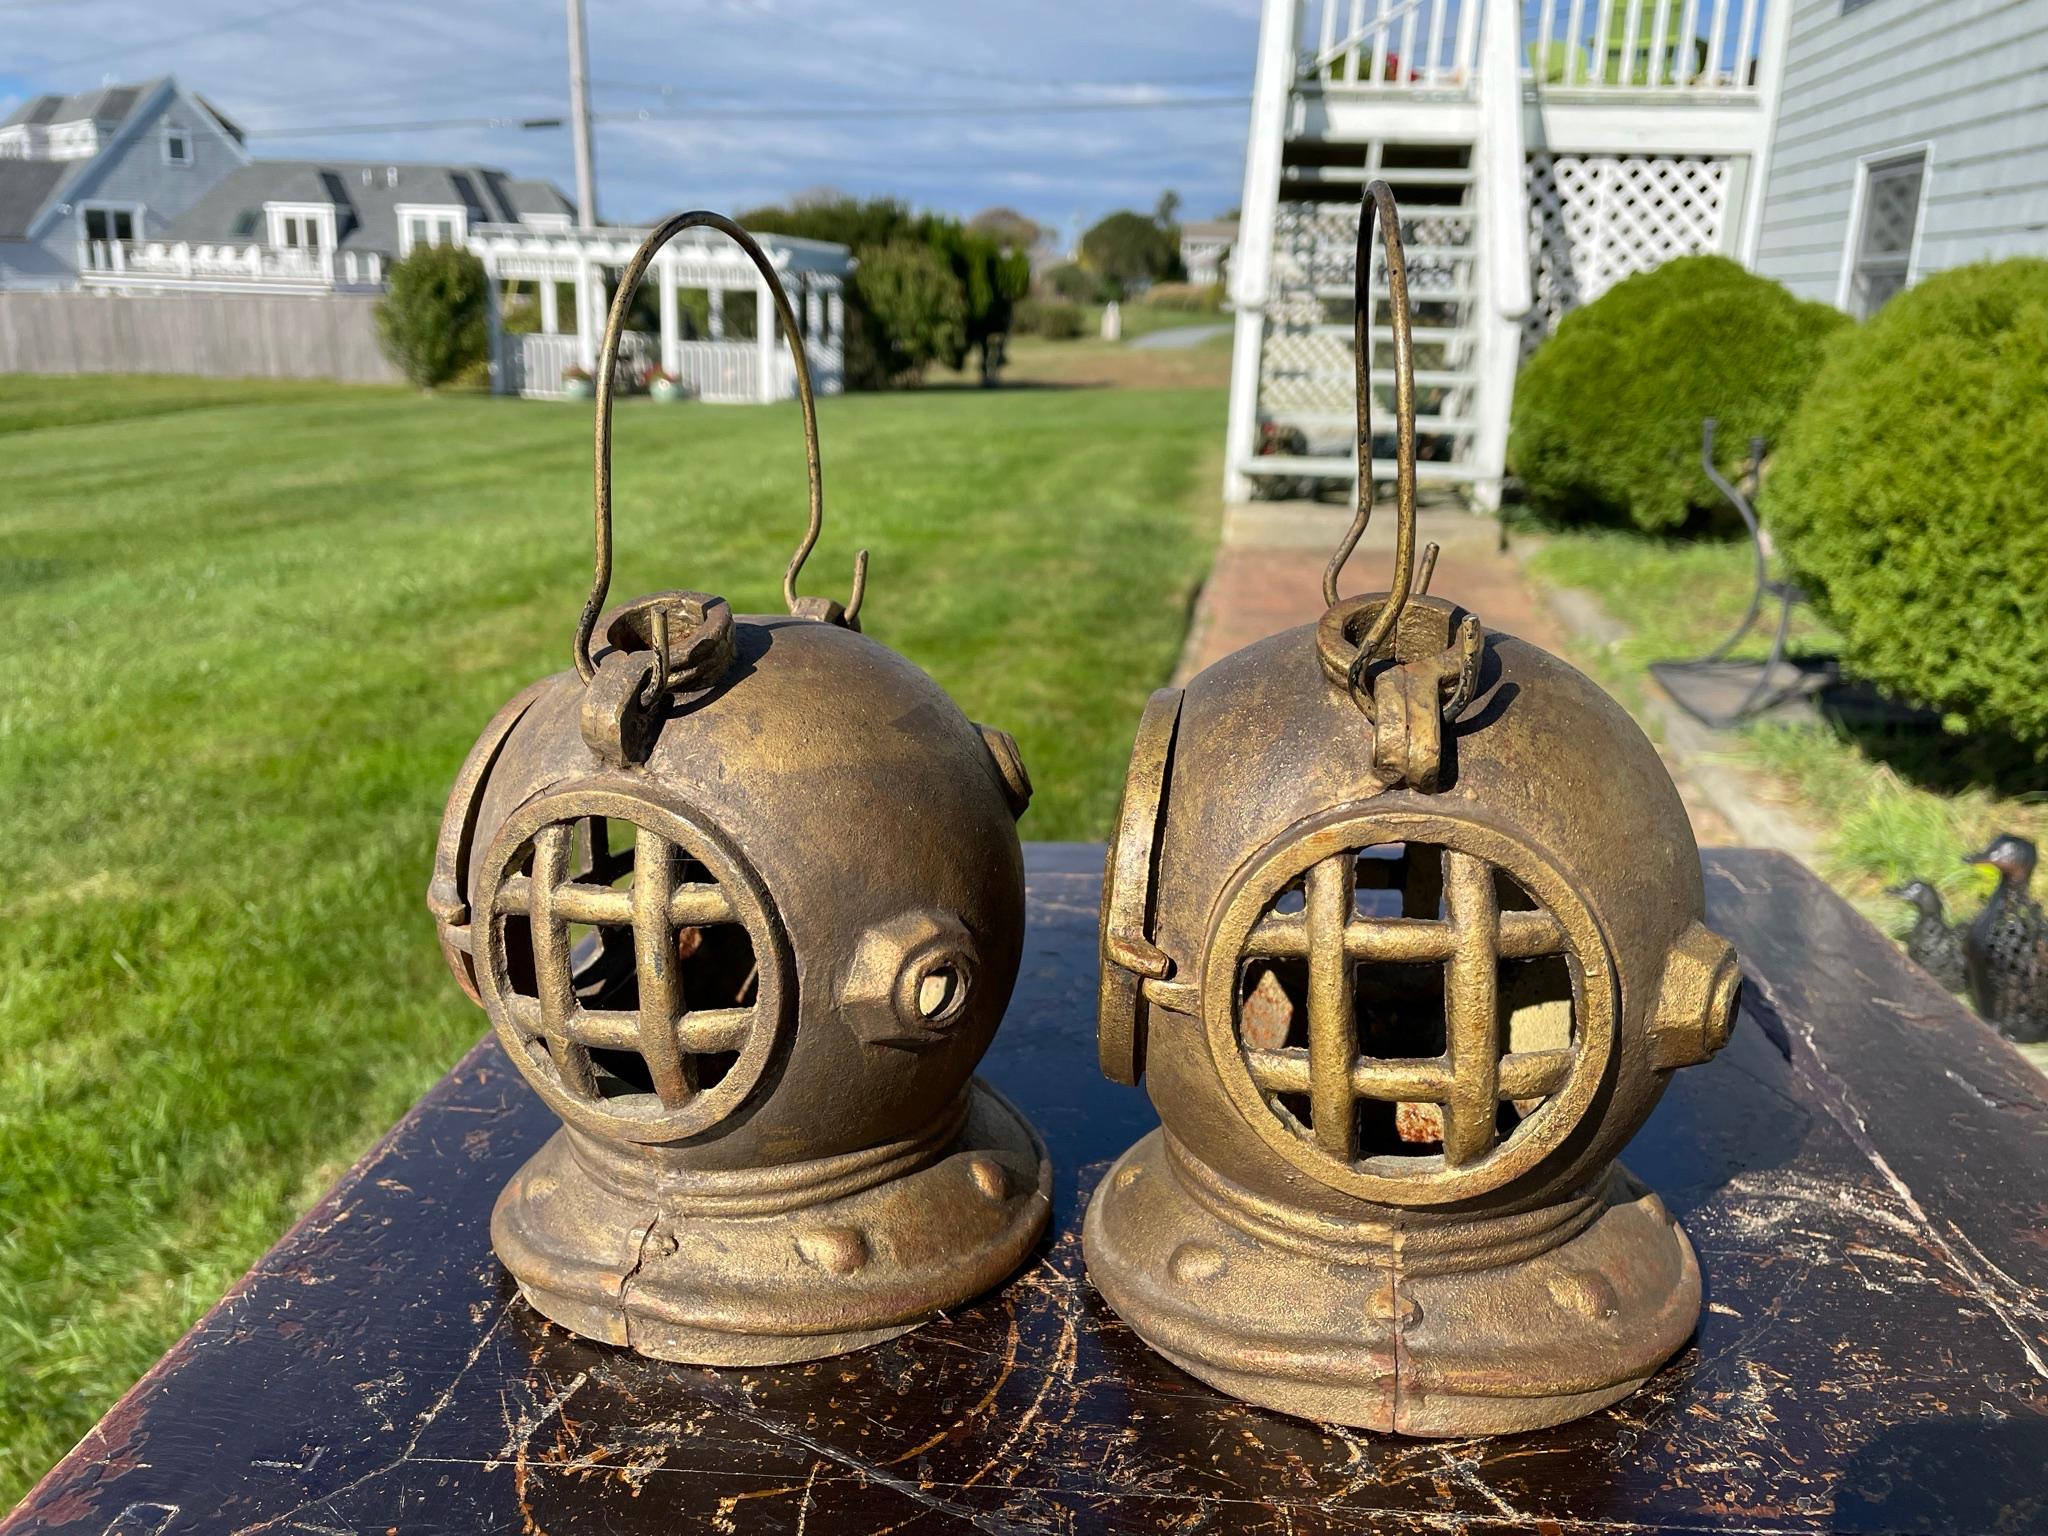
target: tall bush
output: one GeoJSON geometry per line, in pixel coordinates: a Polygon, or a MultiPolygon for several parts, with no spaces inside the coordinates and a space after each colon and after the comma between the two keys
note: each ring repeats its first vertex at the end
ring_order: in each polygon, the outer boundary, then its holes
{"type": "Polygon", "coordinates": [[[387,293],[377,304],[376,317],[380,343],[389,358],[411,382],[423,389],[434,388],[489,360],[488,279],[480,259],[467,250],[437,245],[419,247],[390,267],[387,293]]]}
{"type": "Polygon", "coordinates": [[[1847,319],[1827,306],[1795,299],[1786,289],[1719,256],[1684,257],[1627,279],[1594,302],[1567,315],[1520,373],[1514,399],[1507,462],[1537,509],[1553,517],[1631,523],[1647,531],[1675,529],[1696,511],[1718,509],[1721,502],[1699,466],[1701,419],[1718,418],[1721,467],[1732,471],[1753,434],[1775,441],[1819,364],[1824,343],[1847,319]]]}
{"type": "Polygon", "coordinates": [[[1764,517],[1842,638],[1847,667],[1891,693],[1942,711],[1953,729],[2004,733],[2048,757],[2048,295],[2048,260],[2018,259],[1941,273],[1893,299],[1862,327],[1838,337],[1789,426],[1765,484],[1764,517]]]}
{"type": "Polygon", "coordinates": [[[886,338],[885,371],[896,380],[917,380],[931,363],[962,355],[967,341],[967,304],[958,282],[945,263],[927,246],[903,241],[869,252],[856,271],[855,279],[862,310],[878,324],[881,337],[886,338]]]}

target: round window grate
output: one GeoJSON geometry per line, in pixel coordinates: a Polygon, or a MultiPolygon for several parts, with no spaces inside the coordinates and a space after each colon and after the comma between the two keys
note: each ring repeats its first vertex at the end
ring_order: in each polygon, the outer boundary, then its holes
{"type": "Polygon", "coordinates": [[[1442,1204],[1489,1191],[1529,1171],[1563,1143],[1587,1112],[1606,1070],[1615,1037],[1615,995],[1610,954],[1589,910],[1545,856],[1495,829],[1433,814],[1386,811],[1329,818],[1274,845],[1232,885],[1210,938],[1203,1004],[1213,1054],[1230,1094],[1259,1134],[1293,1164],[1327,1184],[1379,1203],[1442,1204]]]}
{"type": "Polygon", "coordinates": [[[751,1095],[774,1055],[787,1012],[789,958],[771,904],[749,868],[724,838],[679,810],[610,789],[550,792],[513,813],[491,849],[477,894],[476,960],[487,1007],[506,1049],[546,1102],[566,1121],[589,1133],[640,1143],[672,1142],[705,1132],[727,1117],[751,1095]]]}

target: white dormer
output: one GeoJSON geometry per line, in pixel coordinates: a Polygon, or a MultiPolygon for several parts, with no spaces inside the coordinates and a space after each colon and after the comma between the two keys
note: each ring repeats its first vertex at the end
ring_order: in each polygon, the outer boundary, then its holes
{"type": "Polygon", "coordinates": [[[408,255],[415,247],[425,245],[463,245],[468,237],[468,211],[460,205],[437,205],[398,203],[394,207],[399,229],[399,255],[408,255]]]}
{"type": "Polygon", "coordinates": [[[264,205],[268,228],[268,243],[274,247],[304,250],[311,252],[332,251],[336,243],[335,214],[331,204],[271,202],[264,205]]]}
{"type": "Polygon", "coordinates": [[[89,159],[98,153],[104,142],[98,124],[89,118],[72,122],[55,124],[16,124],[0,130],[0,158],[43,160],[89,159]]]}

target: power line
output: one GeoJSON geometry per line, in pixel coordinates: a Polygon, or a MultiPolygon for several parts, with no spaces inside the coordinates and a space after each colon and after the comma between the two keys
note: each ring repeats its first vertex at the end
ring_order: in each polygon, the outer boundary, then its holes
{"type": "Polygon", "coordinates": [[[753,108],[616,112],[596,114],[602,121],[720,120],[724,119],[927,118],[993,116],[1043,116],[1175,110],[1249,106],[1250,96],[1231,95],[1122,101],[1004,103],[1000,102],[962,102],[916,105],[877,103],[822,104],[801,109],[753,108]]]}
{"type": "MultiPolygon", "coordinates": [[[[1026,117],[1246,107],[1249,96],[1229,95],[1127,101],[1006,103],[966,101],[915,105],[868,103],[810,106],[799,109],[761,108],[720,108],[599,112],[592,115],[600,122],[713,121],[732,120],[803,120],[860,118],[1026,117]]],[[[501,115],[405,121],[248,129],[248,137],[305,138],[345,134],[506,128],[533,120],[501,115]]]]}
{"type": "Polygon", "coordinates": [[[527,125],[559,127],[563,124],[560,118],[525,118],[517,116],[478,116],[472,117],[291,127],[251,128],[243,130],[246,138],[303,138],[372,133],[416,133],[470,129],[497,129],[523,127],[527,125]]]}
{"type": "MultiPolygon", "coordinates": [[[[992,72],[956,66],[896,61],[896,67],[911,75],[942,74],[977,80],[996,81],[1024,88],[1062,91],[1134,89],[1196,85],[1240,84],[1247,78],[1244,70],[1166,75],[1137,79],[1126,78],[1060,79],[992,72]]],[[[684,95],[696,98],[749,94],[730,89],[640,80],[593,78],[591,86],[609,91],[665,96],[684,95]]]]}

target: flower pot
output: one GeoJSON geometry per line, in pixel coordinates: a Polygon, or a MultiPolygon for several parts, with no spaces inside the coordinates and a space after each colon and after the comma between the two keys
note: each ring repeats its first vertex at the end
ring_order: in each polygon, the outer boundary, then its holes
{"type": "Polygon", "coordinates": [[[564,379],[562,392],[565,398],[582,400],[594,398],[594,384],[588,377],[564,379]]]}
{"type": "Polygon", "coordinates": [[[676,381],[664,379],[656,379],[649,384],[648,393],[655,400],[665,402],[674,402],[685,398],[682,386],[676,381]]]}

